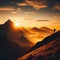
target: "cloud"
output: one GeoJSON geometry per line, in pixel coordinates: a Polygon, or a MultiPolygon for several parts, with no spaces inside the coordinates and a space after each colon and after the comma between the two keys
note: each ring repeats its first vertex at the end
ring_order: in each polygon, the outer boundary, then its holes
{"type": "Polygon", "coordinates": [[[47,22],[50,20],[36,20],[36,21],[47,22]]]}
{"type": "Polygon", "coordinates": [[[11,11],[9,11],[13,14],[20,13],[24,11],[20,8],[15,8],[15,10],[11,11]]]}
{"type": "Polygon", "coordinates": [[[24,17],[28,19],[26,20],[30,19],[28,20],[33,20],[31,18],[35,17],[37,14],[34,12],[24,12],[24,17]]]}
{"type": "Polygon", "coordinates": [[[57,10],[60,10],[60,5],[58,4],[53,7],[57,10]]]}
{"type": "Polygon", "coordinates": [[[27,6],[29,4],[23,3],[17,3],[18,6],[27,6]]]}
{"type": "Polygon", "coordinates": [[[60,10],[60,2],[59,4],[60,1],[56,0],[25,0],[26,3],[30,6],[31,6],[37,10],[48,7],[50,8],[54,8],[53,7],[57,10],[60,10]]]}
{"type": "Polygon", "coordinates": [[[21,12],[22,12],[24,11],[20,8],[16,8],[16,11],[21,12]]]}
{"type": "Polygon", "coordinates": [[[33,5],[33,9],[34,7],[37,11],[38,10],[42,8],[46,8],[48,6],[43,5],[41,6],[37,5],[33,5]]]}
{"type": "Polygon", "coordinates": [[[60,12],[58,15],[57,13],[54,17],[54,20],[57,20],[59,23],[60,19],[60,12]]]}
{"type": "Polygon", "coordinates": [[[36,15],[36,13],[35,12],[24,12],[24,17],[25,19],[23,20],[35,20],[33,19],[36,15]]]}
{"type": "MultiPolygon", "coordinates": [[[[16,0],[16,1],[14,0],[13,2],[12,0],[9,1],[6,1],[6,2],[5,1],[0,2],[0,7],[4,7],[4,6],[14,6],[15,8],[20,6],[25,7],[25,6],[31,6],[37,10],[42,9],[42,8],[51,7],[53,8],[54,7],[56,10],[60,10],[60,5],[57,5],[60,4],[60,0],[16,0]]],[[[10,9],[6,8],[6,10],[10,10],[10,9]]],[[[4,9],[1,9],[1,10],[4,10],[4,9]]],[[[12,10],[12,9],[11,10],[12,10]]]]}
{"type": "Polygon", "coordinates": [[[60,24],[60,23],[53,23],[56,24],[60,24]]]}
{"type": "Polygon", "coordinates": [[[24,12],[24,14],[31,15],[36,15],[36,13],[34,12],[24,12]]]}
{"type": "Polygon", "coordinates": [[[15,10],[13,7],[0,7],[0,11],[10,11],[15,10]]]}
{"type": "Polygon", "coordinates": [[[45,3],[45,1],[35,0],[25,0],[28,5],[31,6],[37,10],[38,10],[42,8],[46,8],[47,6],[45,3]]]}
{"type": "Polygon", "coordinates": [[[12,14],[16,14],[16,12],[15,11],[11,11],[12,14]]]}

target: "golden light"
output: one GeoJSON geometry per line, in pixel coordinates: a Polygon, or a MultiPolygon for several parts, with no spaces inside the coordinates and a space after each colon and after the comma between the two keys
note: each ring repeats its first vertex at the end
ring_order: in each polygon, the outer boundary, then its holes
{"type": "Polygon", "coordinates": [[[20,24],[16,22],[14,22],[14,26],[16,27],[20,27],[20,24]]]}

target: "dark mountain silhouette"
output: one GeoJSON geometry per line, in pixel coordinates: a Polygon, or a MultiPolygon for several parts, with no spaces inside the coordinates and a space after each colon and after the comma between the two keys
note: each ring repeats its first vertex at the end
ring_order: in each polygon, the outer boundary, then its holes
{"type": "Polygon", "coordinates": [[[13,27],[14,24],[9,18],[8,21],[7,20],[4,24],[0,25],[0,32],[1,34],[0,35],[3,35],[7,33],[14,28],[13,27]]]}
{"type": "Polygon", "coordinates": [[[55,33],[50,36],[46,37],[42,42],[38,42],[35,46],[37,48],[33,48],[35,49],[31,52],[18,59],[19,60],[60,60],[60,31],[59,31],[55,33]],[[40,47],[39,48],[39,46],[40,46],[40,47]]]}
{"type": "Polygon", "coordinates": [[[5,25],[12,25],[13,23],[9,18],[5,23],[5,25]]]}
{"type": "Polygon", "coordinates": [[[8,21],[1,25],[0,26],[0,60],[15,60],[19,57],[23,55],[27,52],[27,50],[31,48],[32,44],[29,40],[25,38],[23,32],[19,29],[15,29],[14,27],[14,23],[10,20],[8,18],[8,21]],[[27,42],[27,43],[26,44],[26,42],[27,42]]]}
{"type": "Polygon", "coordinates": [[[8,37],[4,36],[0,36],[0,60],[16,60],[16,59],[24,54],[25,51],[26,53],[26,50],[24,49],[27,49],[23,47],[14,42],[10,41],[8,37]]]}
{"type": "MultiPolygon", "coordinates": [[[[26,29],[22,29],[18,28],[20,29],[16,29],[14,28],[14,24],[9,18],[7,22],[6,22],[2,25],[0,27],[1,28],[0,31],[1,34],[0,35],[6,35],[10,40],[15,42],[19,44],[20,45],[23,44],[28,45],[23,42],[21,43],[21,41],[22,35],[27,43],[28,41],[30,45],[27,46],[33,45],[32,44],[24,35],[26,29]],[[19,43],[19,42],[20,42],[20,43],[19,43]]],[[[22,46],[23,46],[24,45],[22,45],[22,46]]]]}
{"type": "Polygon", "coordinates": [[[1,25],[1,27],[7,29],[5,28],[9,28],[13,27],[13,23],[14,24],[9,18],[5,23],[1,25]]]}
{"type": "Polygon", "coordinates": [[[27,46],[27,47],[31,46],[32,42],[31,44],[28,39],[23,36],[21,36],[20,39],[19,39],[22,44],[23,45],[27,46]],[[27,40],[28,40],[28,41],[27,42],[27,40]],[[24,43],[25,43],[26,44],[24,44],[24,43]]]}

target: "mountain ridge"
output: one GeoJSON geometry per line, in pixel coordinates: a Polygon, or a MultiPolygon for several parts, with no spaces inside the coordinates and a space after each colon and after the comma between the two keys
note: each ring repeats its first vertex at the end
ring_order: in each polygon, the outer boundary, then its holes
{"type": "Polygon", "coordinates": [[[32,59],[37,60],[41,60],[39,59],[44,60],[58,60],[56,59],[60,60],[60,31],[59,31],[55,33],[50,36],[45,38],[44,41],[44,45],[41,46],[33,50],[29,53],[28,53],[22,57],[20,58],[17,59],[19,60],[25,60],[23,59],[28,60],[34,60],[32,59]],[[53,37],[55,38],[50,38],[53,37]],[[47,44],[46,42],[47,40],[47,44]],[[45,39],[46,39],[46,40],[45,41],[45,39]],[[49,41],[48,42],[48,40],[49,40],[49,41]],[[50,40],[51,40],[51,41],[50,42],[50,40]]]}
{"type": "Polygon", "coordinates": [[[36,49],[37,48],[41,47],[41,46],[46,44],[50,42],[54,39],[58,39],[56,38],[60,37],[60,31],[57,32],[43,39],[43,41],[38,42],[28,51],[30,52],[36,49]]]}

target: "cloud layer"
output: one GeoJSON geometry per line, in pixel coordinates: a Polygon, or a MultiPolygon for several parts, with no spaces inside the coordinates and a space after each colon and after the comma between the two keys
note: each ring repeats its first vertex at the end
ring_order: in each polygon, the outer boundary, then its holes
{"type": "Polygon", "coordinates": [[[29,4],[23,3],[17,3],[18,6],[27,6],[29,4]]]}
{"type": "Polygon", "coordinates": [[[53,7],[57,10],[60,10],[60,5],[58,4],[53,7]]]}
{"type": "Polygon", "coordinates": [[[47,6],[44,1],[38,0],[25,0],[28,5],[31,6],[37,10],[41,9],[42,8],[46,8],[47,6]]]}
{"type": "Polygon", "coordinates": [[[16,10],[12,7],[7,7],[9,6],[5,7],[0,7],[0,11],[9,11],[16,10]]]}
{"type": "MultiPolygon", "coordinates": [[[[37,10],[44,8],[48,8],[46,7],[52,8],[50,7],[57,9],[55,10],[60,10],[60,0],[12,0],[14,1],[10,0],[6,1],[8,0],[3,0],[1,1],[0,2],[0,7],[9,6],[19,7],[20,6],[21,7],[30,6],[36,9],[37,10]]],[[[5,9],[0,9],[3,10],[5,9]]]]}

